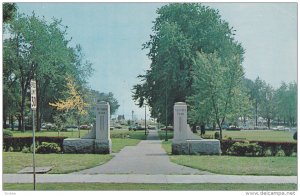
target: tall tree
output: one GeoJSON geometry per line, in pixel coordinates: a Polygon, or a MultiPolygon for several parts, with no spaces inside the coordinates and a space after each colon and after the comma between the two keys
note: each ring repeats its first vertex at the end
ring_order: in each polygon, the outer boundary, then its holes
{"type": "Polygon", "coordinates": [[[7,23],[9,21],[13,19],[17,11],[17,8],[16,3],[3,3],[3,23],[7,23]]]}
{"type": "Polygon", "coordinates": [[[87,121],[93,122],[95,118],[95,109],[97,101],[104,101],[109,103],[110,105],[110,111],[112,115],[115,114],[119,107],[120,106],[117,99],[114,96],[112,92],[106,93],[100,92],[95,90],[87,89],[86,90],[85,94],[87,95],[86,98],[86,99],[89,104],[88,115],[89,119],[87,121]]]}
{"type": "MultiPolygon", "coordinates": [[[[88,105],[84,100],[82,94],[79,90],[74,81],[70,76],[67,76],[66,79],[67,87],[68,91],[68,95],[64,100],[60,99],[57,102],[53,103],[49,103],[49,105],[55,107],[57,110],[65,112],[69,112],[73,114],[74,114],[75,118],[76,118],[78,127],[80,126],[80,118],[83,116],[87,115],[87,109],[88,105]]],[[[79,138],[80,136],[80,131],[79,133],[79,138]]]]}
{"type": "Polygon", "coordinates": [[[228,23],[222,20],[217,10],[215,10],[197,3],[173,3],[162,7],[157,10],[158,16],[154,22],[153,31],[149,41],[144,44],[144,49],[149,49],[148,56],[152,62],[149,69],[145,75],[140,75],[139,77],[143,83],[133,86],[133,99],[138,102],[141,108],[145,102],[151,107],[151,116],[164,123],[172,124],[173,118],[173,106],[176,101],[186,101],[187,97],[193,95],[192,88],[193,81],[192,72],[194,70],[193,61],[197,56],[197,52],[206,53],[212,53],[216,51],[222,60],[237,52],[244,54],[241,45],[233,41],[233,36],[234,30],[229,27],[228,23]]]}
{"type": "Polygon", "coordinates": [[[284,124],[290,126],[295,126],[297,115],[297,85],[295,82],[288,84],[284,83],[283,81],[281,85],[275,92],[275,96],[274,100],[275,100],[277,119],[278,123],[280,123],[283,119],[284,124]]]}
{"type": "Polygon", "coordinates": [[[275,92],[272,86],[271,85],[264,82],[263,85],[263,87],[260,93],[261,93],[261,104],[260,111],[261,117],[265,118],[267,121],[267,125],[270,130],[271,121],[275,116],[275,103],[274,94],[275,92]]]}
{"type": "Polygon", "coordinates": [[[4,41],[4,47],[5,53],[9,53],[5,62],[10,62],[4,67],[5,71],[9,67],[14,67],[14,74],[17,79],[20,86],[21,95],[20,108],[20,125],[19,129],[25,130],[24,120],[26,107],[26,98],[28,95],[29,82],[33,78],[37,80],[37,97],[38,101],[37,108],[37,131],[39,129],[43,118],[52,118],[54,110],[49,107],[48,103],[64,96],[65,88],[63,84],[66,77],[62,73],[70,75],[82,86],[84,86],[86,82],[86,78],[91,74],[91,63],[84,60],[84,56],[81,48],[78,44],[75,48],[70,47],[69,44],[70,40],[67,39],[67,27],[63,26],[61,20],[54,19],[50,22],[45,21],[45,19],[37,17],[34,13],[31,16],[17,15],[15,19],[11,21],[8,28],[9,34],[9,38],[4,41]]]}
{"type": "MultiPolygon", "coordinates": [[[[222,139],[222,126],[226,119],[230,114],[238,117],[242,115],[239,109],[244,107],[244,103],[247,98],[241,91],[241,83],[244,74],[243,69],[241,65],[241,61],[238,52],[234,57],[229,57],[224,61],[219,57],[217,53],[208,54],[202,53],[198,53],[198,58],[194,61],[193,82],[193,91],[195,94],[190,98],[194,102],[196,107],[200,105],[204,106],[202,110],[197,110],[198,113],[202,112],[202,116],[210,115],[210,118],[214,119],[220,129],[220,139],[222,139]],[[239,116],[235,114],[240,113],[239,116]]],[[[190,106],[193,108],[195,106],[190,106]]],[[[208,117],[204,117],[204,119],[208,117]]]]}

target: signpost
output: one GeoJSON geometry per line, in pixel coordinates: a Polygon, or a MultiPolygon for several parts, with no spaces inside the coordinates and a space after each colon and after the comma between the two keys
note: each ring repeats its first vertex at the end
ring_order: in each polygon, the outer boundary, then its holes
{"type": "Polygon", "coordinates": [[[32,125],[33,133],[33,176],[34,190],[36,190],[36,180],[35,163],[35,113],[37,104],[36,95],[36,82],[35,80],[31,80],[30,86],[31,88],[31,103],[32,115],[33,127],[32,125]]]}

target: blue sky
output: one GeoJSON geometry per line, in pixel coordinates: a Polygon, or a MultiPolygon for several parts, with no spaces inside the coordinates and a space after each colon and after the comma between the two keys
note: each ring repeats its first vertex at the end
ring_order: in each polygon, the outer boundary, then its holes
{"type": "MultiPolygon", "coordinates": [[[[113,92],[121,105],[116,114],[125,114],[126,119],[130,117],[132,109],[137,118],[144,118],[144,110],[137,107],[131,99],[131,90],[133,85],[138,83],[137,75],[142,74],[149,68],[150,62],[146,55],[147,51],[141,50],[142,44],[149,40],[149,36],[152,32],[151,29],[156,16],[156,9],[165,4],[159,3],[17,3],[19,11],[29,15],[33,11],[39,16],[44,16],[49,20],[53,17],[62,19],[64,25],[68,26],[68,33],[72,40],[72,44],[81,44],[87,59],[92,62],[95,70],[93,76],[89,79],[90,87],[101,92],[113,92]]],[[[241,42],[246,51],[243,65],[245,69],[246,77],[254,79],[258,76],[265,80],[276,88],[283,81],[289,82],[297,80],[297,3],[206,3],[205,5],[218,9],[223,19],[236,29],[236,40],[241,42]]]]}

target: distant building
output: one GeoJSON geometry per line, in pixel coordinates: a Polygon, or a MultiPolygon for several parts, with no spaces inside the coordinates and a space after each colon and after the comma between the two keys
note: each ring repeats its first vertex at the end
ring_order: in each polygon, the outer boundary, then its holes
{"type": "Polygon", "coordinates": [[[125,116],[123,115],[118,115],[117,119],[118,123],[123,124],[125,123],[125,116]]]}
{"type": "Polygon", "coordinates": [[[122,121],[126,119],[125,118],[124,115],[118,115],[117,119],[118,121],[122,121]]]}

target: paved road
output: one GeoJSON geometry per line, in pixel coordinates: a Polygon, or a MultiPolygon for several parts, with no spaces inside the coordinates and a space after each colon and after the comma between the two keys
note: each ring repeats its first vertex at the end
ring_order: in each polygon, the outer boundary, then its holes
{"type": "Polygon", "coordinates": [[[152,175],[161,174],[211,174],[211,173],[183,166],[178,165],[170,161],[168,156],[164,150],[161,146],[161,142],[158,137],[157,131],[150,130],[146,140],[141,141],[138,145],[134,146],[128,146],[122,149],[113,159],[106,163],[100,166],[74,173],[75,174],[148,174],[152,175]]]}
{"type": "MultiPolygon", "coordinates": [[[[281,183],[279,184],[288,183],[297,183],[297,176],[248,176],[226,175],[156,175],[134,174],[98,174],[94,175],[80,174],[37,174],[36,177],[37,183],[281,183]]],[[[33,183],[33,174],[3,174],[3,183],[33,183]]]]}

